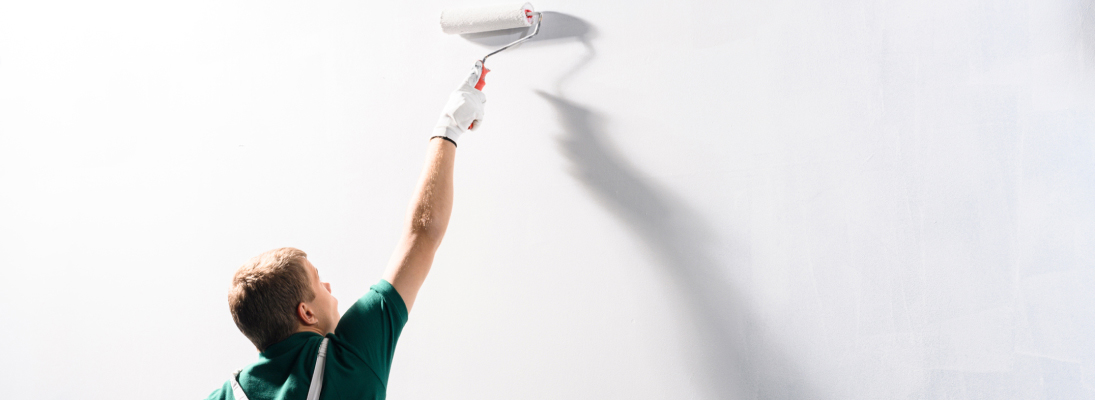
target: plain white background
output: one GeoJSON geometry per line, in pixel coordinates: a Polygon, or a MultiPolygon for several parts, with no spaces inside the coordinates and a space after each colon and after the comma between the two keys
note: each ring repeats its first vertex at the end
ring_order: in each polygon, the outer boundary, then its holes
{"type": "MultiPolygon", "coordinates": [[[[693,399],[1093,399],[1095,394],[1095,4],[1089,0],[787,1],[659,1],[535,2],[546,13],[540,38],[490,59],[483,128],[464,137],[458,153],[455,209],[450,229],[398,347],[388,390],[392,399],[693,399]]],[[[460,0],[407,2],[186,1],[5,2],[0,5],[0,385],[8,399],[203,398],[257,354],[229,319],[225,296],[231,272],[255,253],[286,245],[306,250],[345,308],[379,279],[397,237],[430,131],[448,94],[482,55],[522,32],[449,37],[438,29],[441,9],[478,3],[460,0]]]]}

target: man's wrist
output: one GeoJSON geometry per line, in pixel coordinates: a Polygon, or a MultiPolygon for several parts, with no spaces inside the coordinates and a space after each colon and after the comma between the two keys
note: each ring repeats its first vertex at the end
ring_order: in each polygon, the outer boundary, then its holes
{"type": "Polygon", "coordinates": [[[446,136],[441,135],[437,135],[430,138],[431,141],[438,138],[442,139],[451,143],[455,146],[453,147],[458,147],[457,142],[452,139],[446,136]]]}
{"type": "Polygon", "coordinates": [[[442,117],[434,129],[431,137],[443,137],[449,140],[455,144],[459,141],[459,138],[464,132],[456,126],[454,124],[449,118],[442,117]]]}

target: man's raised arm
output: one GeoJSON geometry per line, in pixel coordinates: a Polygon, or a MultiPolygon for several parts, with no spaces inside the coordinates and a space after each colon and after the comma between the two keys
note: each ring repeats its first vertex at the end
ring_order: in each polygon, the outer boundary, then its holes
{"type": "Polygon", "coordinates": [[[401,239],[390,260],[384,278],[397,290],[410,312],[420,288],[429,272],[436,252],[446,231],[451,214],[453,199],[453,173],[457,140],[474,122],[482,120],[485,97],[482,92],[473,87],[481,77],[481,70],[476,68],[468,78],[451,96],[429,142],[426,162],[410,204],[401,239]]]}

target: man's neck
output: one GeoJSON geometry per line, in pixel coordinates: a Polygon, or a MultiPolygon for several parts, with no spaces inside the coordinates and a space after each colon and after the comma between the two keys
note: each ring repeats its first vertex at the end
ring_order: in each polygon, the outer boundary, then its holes
{"type": "Polygon", "coordinates": [[[304,325],[300,325],[295,333],[308,332],[313,332],[318,334],[325,337],[326,332],[322,330],[316,325],[310,325],[312,326],[304,325]]]}

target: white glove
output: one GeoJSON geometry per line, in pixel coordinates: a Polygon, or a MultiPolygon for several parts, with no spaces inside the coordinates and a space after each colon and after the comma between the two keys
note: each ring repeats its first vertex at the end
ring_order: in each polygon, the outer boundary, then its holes
{"type": "Polygon", "coordinates": [[[455,144],[460,136],[470,127],[473,131],[479,126],[484,116],[485,94],[474,87],[479,80],[482,73],[482,63],[478,60],[471,73],[451,95],[434,129],[432,137],[446,137],[455,144]]]}

